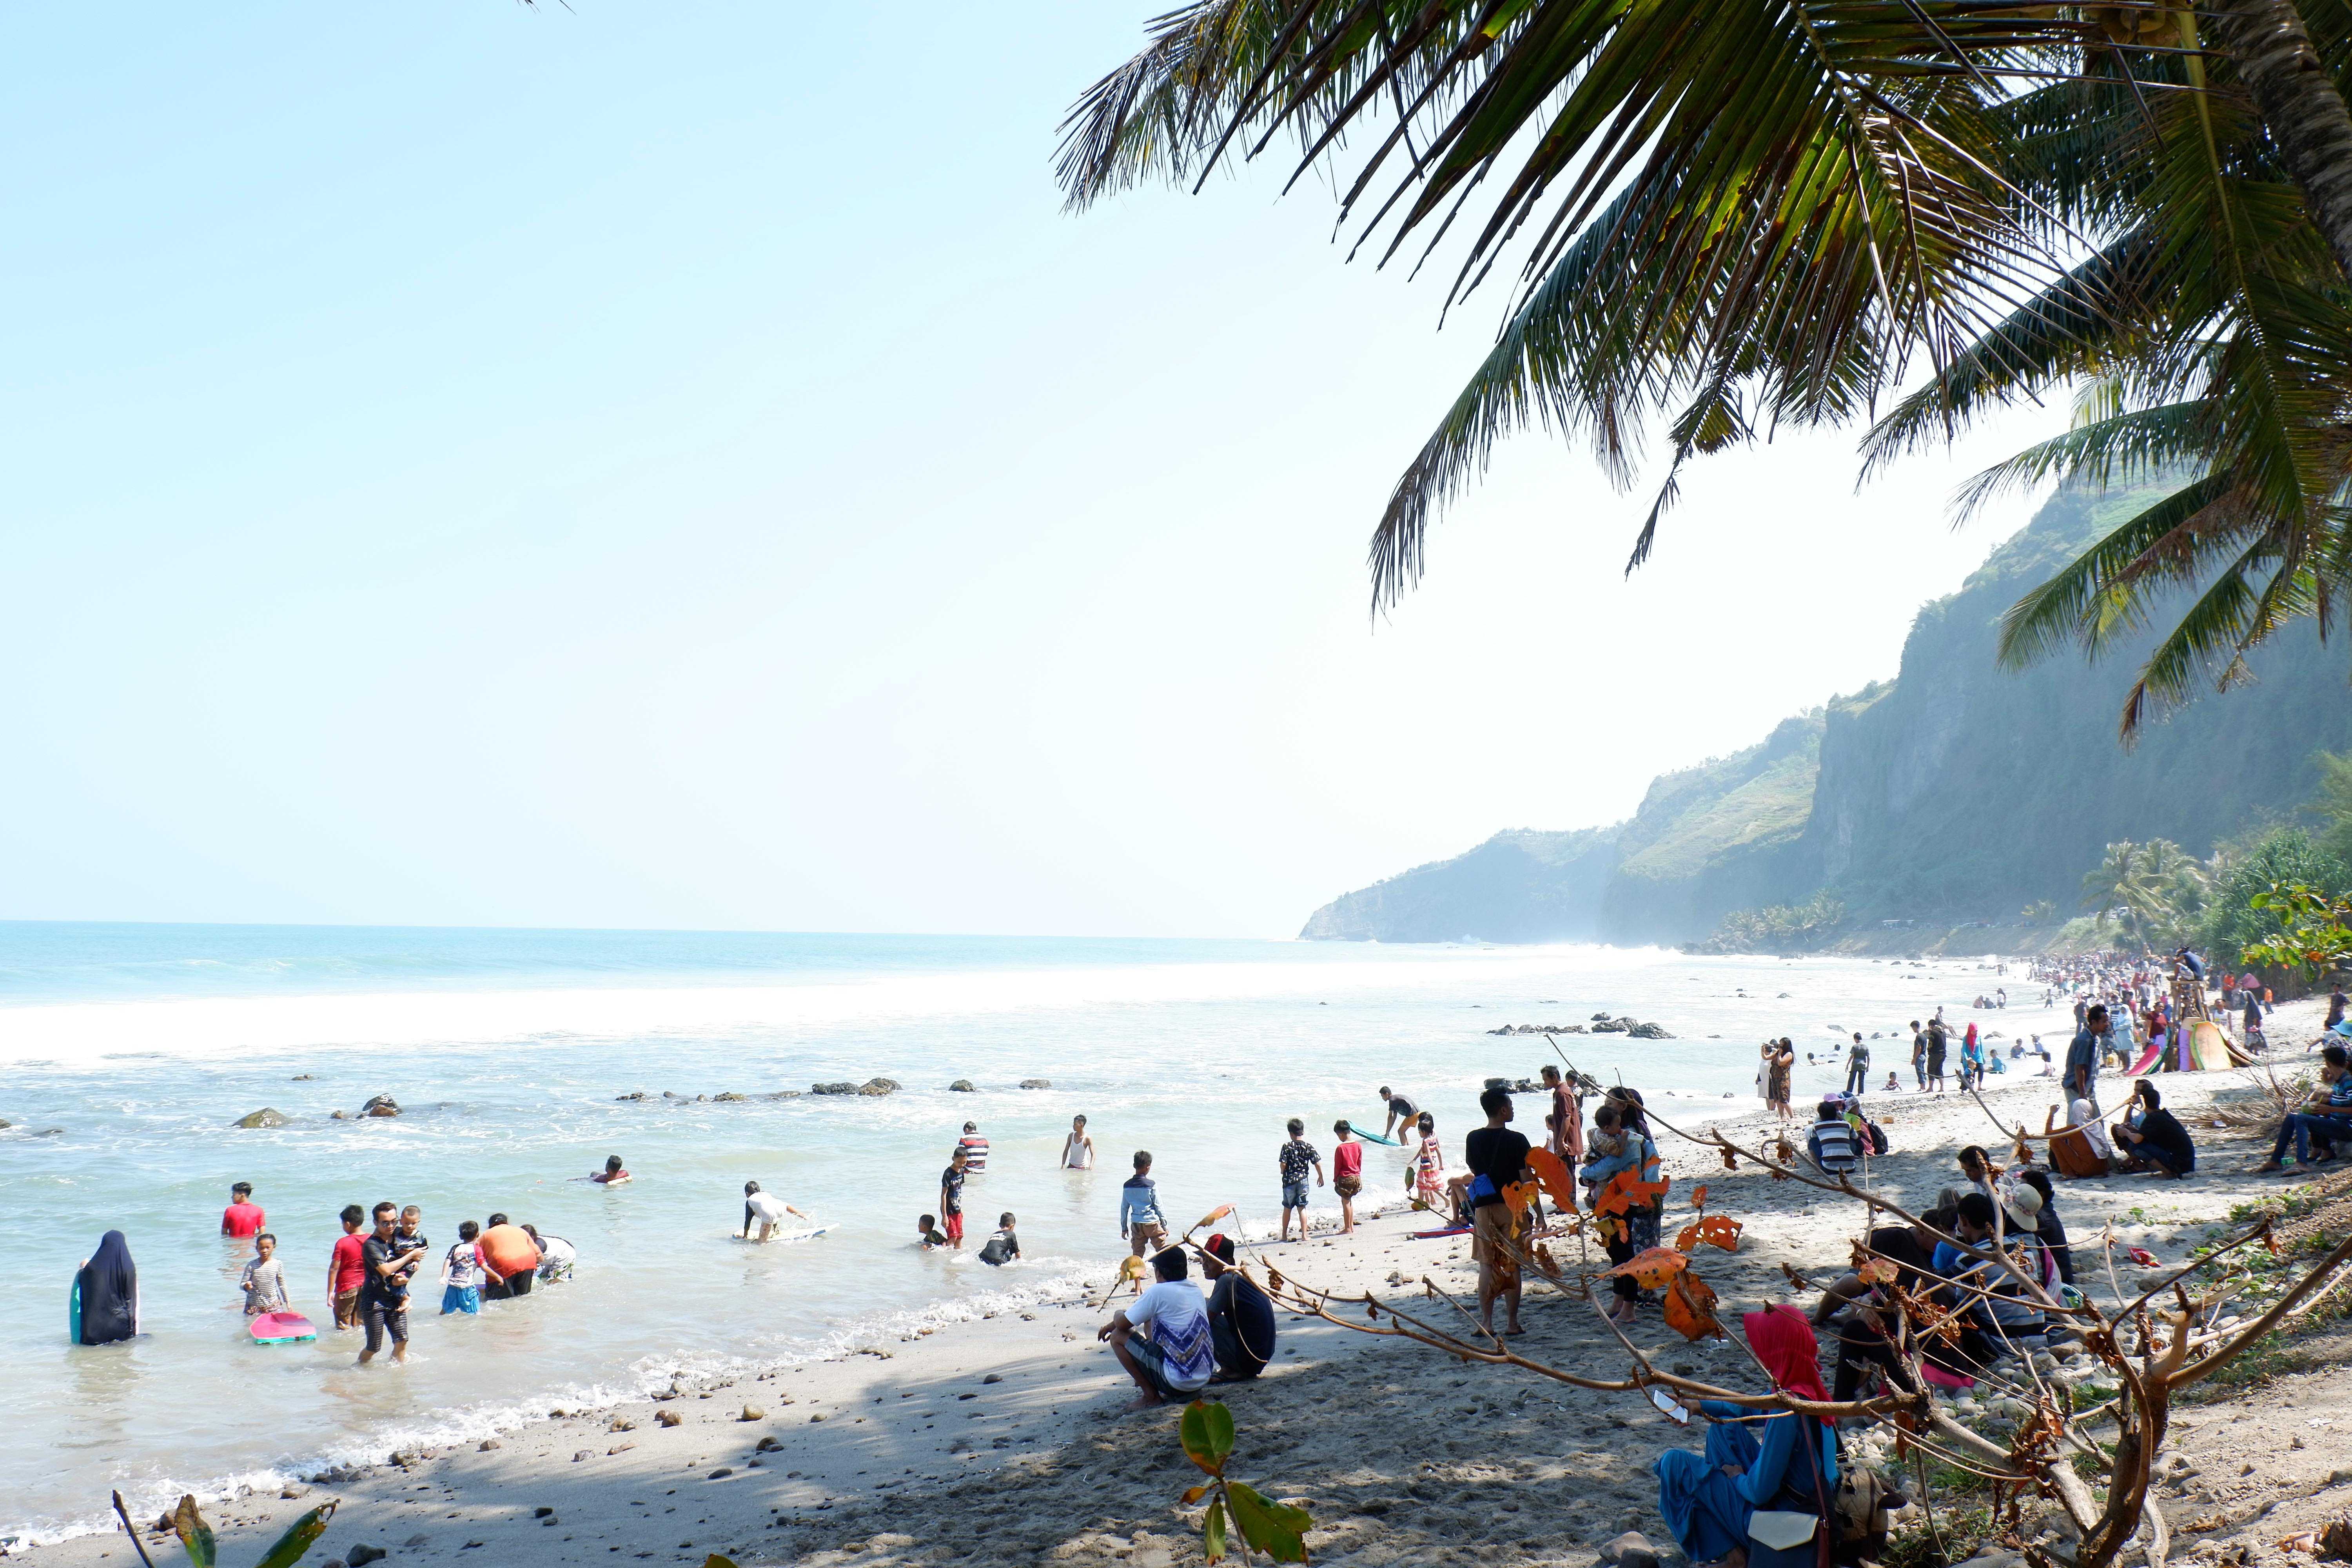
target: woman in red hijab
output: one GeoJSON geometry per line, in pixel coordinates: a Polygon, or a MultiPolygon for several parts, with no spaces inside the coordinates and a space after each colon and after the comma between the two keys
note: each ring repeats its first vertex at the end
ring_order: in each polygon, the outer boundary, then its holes
{"type": "MultiPolygon", "coordinates": [[[[1752,1568],[1812,1568],[1816,1549],[1813,1540],[1777,1547],[1750,1537],[1751,1521],[1759,1510],[1822,1516],[1837,1482],[1834,1429],[1826,1422],[1788,1411],[1770,1415],[1722,1402],[1706,1401],[1700,1408],[1711,1419],[1703,1455],[1678,1448],[1661,1453],[1654,1467],[1660,1486],[1660,1510],[1668,1528],[1694,1563],[1723,1563],[1752,1568]]],[[[1819,1366],[1817,1341],[1804,1317],[1791,1307],[1779,1306],[1746,1314],[1742,1322],[1749,1343],[1780,1390],[1803,1399],[1830,1402],[1819,1366]]]]}

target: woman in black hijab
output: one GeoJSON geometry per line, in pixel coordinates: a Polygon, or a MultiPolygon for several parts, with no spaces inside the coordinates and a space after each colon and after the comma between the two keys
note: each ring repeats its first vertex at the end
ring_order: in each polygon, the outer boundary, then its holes
{"type": "Polygon", "coordinates": [[[109,1230],[92,1257],[83,1264],[76,1278],[76,1300],[79,1344],[96,1346],[130,1339],[139,1331],[137,1275],[125,1238],[120,1230],[109,1230]]]}

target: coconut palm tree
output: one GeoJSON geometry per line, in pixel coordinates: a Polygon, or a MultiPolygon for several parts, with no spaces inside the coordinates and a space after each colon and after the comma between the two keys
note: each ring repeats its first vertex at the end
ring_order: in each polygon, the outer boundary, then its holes
{"type": "Polygon", "coordinates": [[[2233,680],[2244,649],[2297,615],[2332,616],[2352,566],[2343,522],[2347,430],[2345,279],[2352,271],[2352,125],[2341,94],[2352,47],[2344,7],[2300,13],[2292,0],[2230,0],[2205,13],[2152,3],[2060,7],[2010,0],[1721,0],[1709,6],[1590,0],[1204,0],[1162,18],[1148,48],[1082,98],[1068,122],[1059,171],[1075,205],[1149,177],[1203,178],[1224,158],[1295,132],[1306,170],[1359,132],[1369,149],[1339,184],[1342,221],[1385,259],[1417,243],[1416,265],[1456,227],[1468,236],[1447,303],[1516,265],[1514,301],[1496,344],[1396,485],[1370,551],[1376,607],[1419,577],[1430,518],[1481,470],[1497,437],[1533,424],[1592,440],[1611,473],[1629,482],[1643,427],[1663,419],[1672,456],[1627,567],[1646,558],[1683,462],[1791,423],[1853,420],[1929,367],[1935,374],[1874,437],[1874,460],[1944,436],[1985,405],[2084,383],[2083,426],[1988,477],[1986,483],[2195,466],[2195,477],[2019,607],[2008,647],[2021,660],[2074,638],[2096,654],[2186,583],[2199,596],[2151,659],[2123,715],[2126,733],[2212,665],[2233,680]]]}

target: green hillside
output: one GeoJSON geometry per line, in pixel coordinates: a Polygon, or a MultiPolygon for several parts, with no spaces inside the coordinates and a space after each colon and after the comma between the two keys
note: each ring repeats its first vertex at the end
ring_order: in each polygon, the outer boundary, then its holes
{"type": "Polygon", "coordinates": [[[2126,646],[2095,667],[2064,654],[2021,673],[2001,670],[1995,658],[2000,616],[2016,598],[2146,501],[2144,492],[2060,492],[1952,594],[1922,607],[1906,641],[1898,676],[1786,721],[1757,746],[1655,779],[1633,816],[1612,826],[1564,834],[1520,830],[1338,900],[1312,916],[1301,935],[1321,939],[1675,942],[1702,939],[1731,910],[1803,903],[1821,892],[1844,902],[1855,925],[2007,919],[2039,900],[2074,912],[2082,874],[2114,839],[2170,838],[2200,857],[2219,840],[2291,812],[2318,784],[2315,752],[2352,749],[2352,708],[2345,655],[2301,626],[2252,657],[2252,684],[2199,700],[2152,725],[2129,752],[2116,742],[2116,713],[2146,645],[2126,646]]]}

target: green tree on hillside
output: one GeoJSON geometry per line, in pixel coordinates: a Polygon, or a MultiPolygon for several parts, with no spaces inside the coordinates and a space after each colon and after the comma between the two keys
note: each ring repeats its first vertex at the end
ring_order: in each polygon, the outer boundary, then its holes
{"type": "Polygon", "coordinates": [[[2245,961],[2249,947],[2282,942],[2290,934],[2281,910],[2257,903],[2275,888],[2302,884],[2328,898],[2352,892],[2352,868],[2343,860],[2323,849],[2301,828],[2281,827],[2267,833],[2239,859],[2213,899],[2201,930],[2210,956],[2224,967],[2245,961]]]}
{"type": "Polygon", "coordinates": [[[2347,865],[2352,865],[2352,755],[2333,753],[2322,751],[2315,755],[2321,771],[2321,781],[2309,807],[2323,824],[2316,841],[2322,849],[2347,865]]]}

